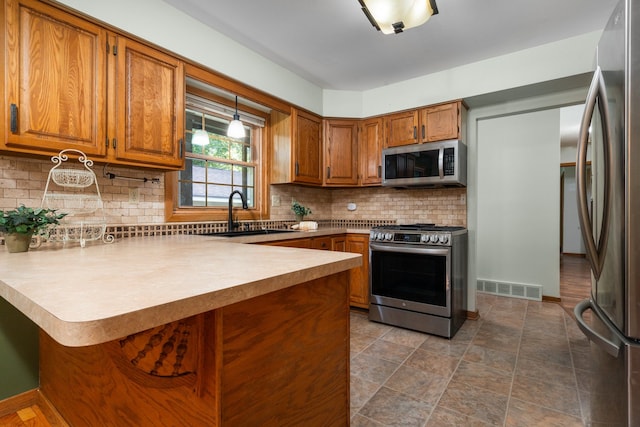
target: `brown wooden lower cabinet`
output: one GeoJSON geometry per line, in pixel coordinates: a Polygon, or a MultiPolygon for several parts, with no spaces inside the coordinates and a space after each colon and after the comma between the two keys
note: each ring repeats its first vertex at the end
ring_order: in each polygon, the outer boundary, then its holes
{"type": "Polygon", "coordinates": [[[266,243],[270,245],[317,249],[330,249],[336,251],[356,253],[362,255],[362,266],[349,271],[350,295],[350,305],[356,307],[369,309],[369,236],[366,234],[354,234],[315,237],[311,238],[286,240],[266,243]]]}
{"type": "Polygon", "coordinates": [[[348,234],[346,240],[346,252],[357,253],[362,255],[362,266],[349,270],[350,276],[350,303],[352,306],[369,309],[369,236],[365,234],[348,234]]]}
{"type": "Polygon", "coordinates": [[[345,271],[167,324],[108,343],[83,347],[64,347],[42,332],[40,338],[40,390],[71,426],[106,425],[275,426],[349,426],[349,325],[348,282],[349,273],[345,271]]]}

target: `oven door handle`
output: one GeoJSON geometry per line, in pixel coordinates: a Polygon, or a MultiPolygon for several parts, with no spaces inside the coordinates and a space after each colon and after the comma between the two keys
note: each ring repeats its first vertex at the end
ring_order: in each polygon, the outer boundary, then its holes
{"type": "Polygon", "coordinates": [[[417,247],[413,246],[409,246],[394,244],[389,245],[373,243],[370,243],[370,250],[374,251],[393,252],[398,253],[421,254],[430,255],[445,256],[449,254],[449,248],[447,247],[439,248],[419,246],[417,247]]]}

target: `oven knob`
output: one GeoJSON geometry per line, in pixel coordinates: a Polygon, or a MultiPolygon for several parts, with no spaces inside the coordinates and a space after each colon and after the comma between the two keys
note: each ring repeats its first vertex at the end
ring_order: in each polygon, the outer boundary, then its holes
{"type": "Polygon", "coordinates": [[[438,236],[434,234],[434,235],[431,236],[430,241],[433,243],[438,243],[438,236]]]}
{"type": "Polygon", "coordinates": [[[429,243],[430,238],[429,235],[423,234],[422,236],[421,234],[421,239],[419,240],[423,243],[429,243]]]}
{"type": "Polygon", "coordinates": [[[384,237],[385,240],[391,241],[393,238],[393,234],[391,233],[386,233],[384,237]]]}
{"type": "Polygon", "coordinates": [[[376,240],[383,240],[383,233],[379,232],[378,232],[376,236],[376,240]]]}
{"type": "Polygon", "coordinates": [[[439,239],[440,241],[440,243],[444,244],[448,243],[449,237],[446,235],[440,235],[439,239]]]}

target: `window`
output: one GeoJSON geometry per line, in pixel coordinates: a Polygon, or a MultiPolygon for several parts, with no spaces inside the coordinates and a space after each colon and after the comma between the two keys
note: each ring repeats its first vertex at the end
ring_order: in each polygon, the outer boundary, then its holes
{"type": "MultiPolygon", "coordinates": [[[[256,168],[251,141],[253,137],[253,129],[249,126],[245,126],[247,136],[241,140],[236,139],[226,136],[229,120],[198,111],[192,110],[186,110],[187,133],[185,169],[178,174],[179,207],[227,207],[229,195],[235,190],[240,190],[245,196],[249,208],[255,208],[256,168]],[[209,136],[209,141],[207,145],[192,144],[193,131],[201,129],[205,129],[209,136]]],[[[233,202],[240,204],[239,197],[233,202]]]]}
{"type": "MultiPolygon", "coordinates": [[[[259,218],[264,210],[261,189],[264,183],[260,161],[266,117],[255,111],[250,112],[239,110],[240,118],[245,128],[246,136],[242,139],[231,138],[226,135],[228,126],[235,112],[234,108],[199,95],[187,94],[185,117],[185,169],[166,175],[166,215],[168,221],[187,221],[220,220],[227,219],[229,196],[234,190],[240,190],[244,195],[250,210],[235,211],[241,219],[259,218]],[[195,131],[203,129],[208,133],[208,142],[202,144],[192,143],[195,131]]],[[[232,202],[236,208],[241,206],[240,197],[235,197],[232,202]]]]}

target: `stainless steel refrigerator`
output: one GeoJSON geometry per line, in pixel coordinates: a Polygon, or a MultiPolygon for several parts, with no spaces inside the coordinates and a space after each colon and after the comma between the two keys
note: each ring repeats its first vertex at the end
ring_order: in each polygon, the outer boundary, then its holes
{"type": "Polygon", "coordinates": [[[591,425],[640,426],[640,0],[622,0],[616,7],[603,33],[596,52],[597,65],[588,94],[580,132],[577,161],[578,208],[582,233],[592,272],[591,298],[580,303],[575,310],[578,325],[591,342],[592,365],[590,383],[591,425]]]}

